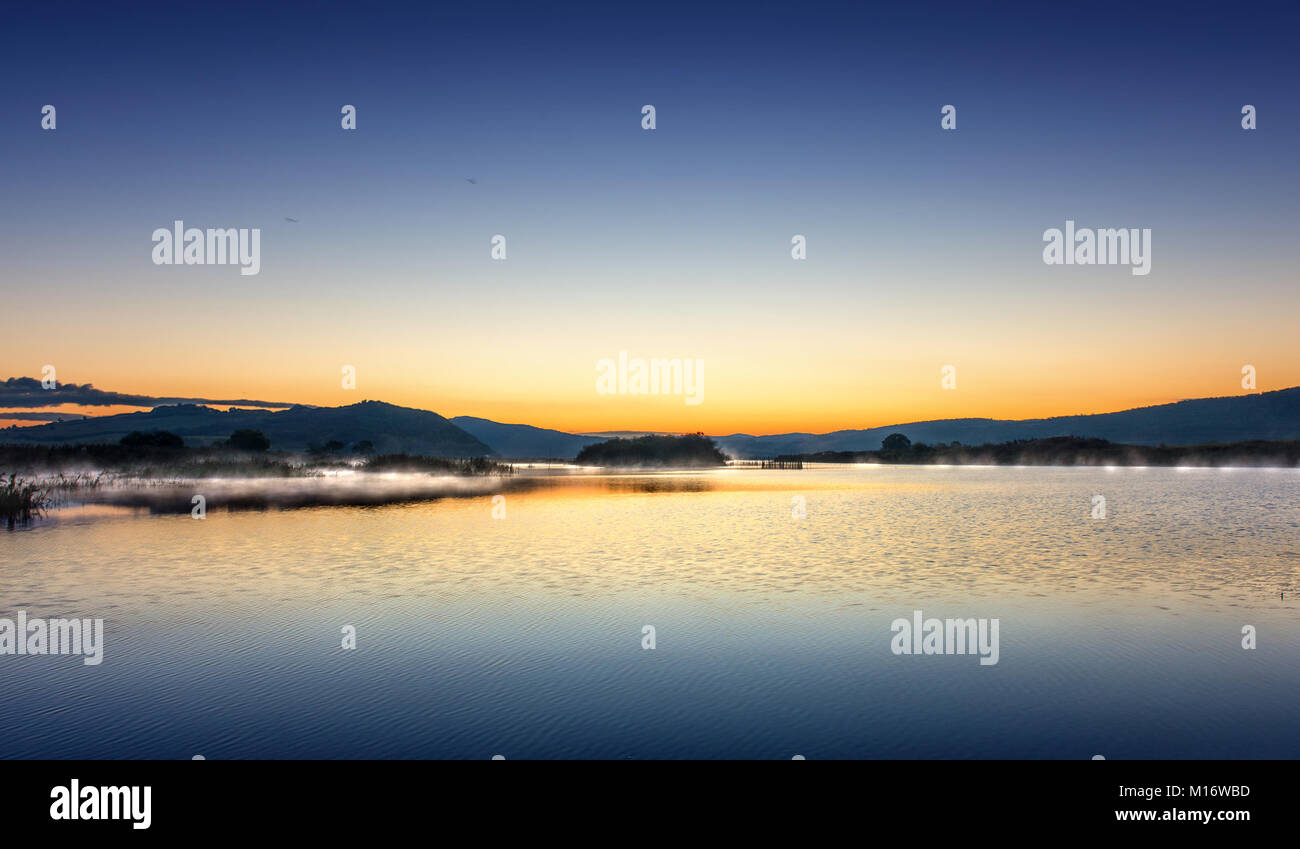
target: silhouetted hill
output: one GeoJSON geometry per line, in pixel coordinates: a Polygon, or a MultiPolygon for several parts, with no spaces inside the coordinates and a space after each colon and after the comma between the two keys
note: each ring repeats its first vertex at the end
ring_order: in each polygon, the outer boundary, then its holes
{"type": "Polygon", "coordinates": [[[495,454],[489,446],[436,413],[371,401],[340,407],[317,407],[297,406],[281,411],[234,409],[224,411],[200,405],[161,406],[148,412],[132,413],[0,430],[0,443],[115,443],[132,431],[165,431],[179,435],[191,446],[225,441],[236,429],[255,429],[268,436],[274,449],[298,451],[334,440],[348,445],[370,439],[376,453],[462,457],[489,456],[495,454]]]}
{"type": "Polygon", "coordinates": [[[1063,436],[1106,439],[1111,442],[1138,445],[1197,445],[1261,440],[1272,441],[1300,439],[1300,386],[1287,389],[1249,395],[1189,400],[1111,413],[1013,421],[975,418],[915,422],[861,430],[846,430],[823,434],[794,433],[765,436],[735,434],[714,438],[723,451],[740,458],[806,455],[829,451],[875,451],[887,435],[901,431],[914,442],[978,445],[1063,436]]]}
{"type": "MultiPolygon", "coordinates": [[[[603,438],[468,417],[448,420],[434,413],[375,402],[335,408],[294,407],[283,411],[237,409],[229,411],[194,405],[158,407],[151,411],[0,430],[0,442],[32,443],[116,442],[132,431],[168,431],[183,436],[189,445],[224,441],[234,430],[246,428],[264,431],[276,449],[297,450],[334,440],[348,444],[369,438],[377,453],[401,453],[461,457],[495,455],[516,458],[574,457],[586,446],[603,442],[603,438]]],[[[1191,445],[1300,439],[1300,386],[1277,391],[1238,396],[1190,400],[1111,413],[1015,421],[972,418],[916,422],[823,434],[793,433],[763,436],[735,434],[713,438],[722,451],[738,458],[808,455],[830,451],[875,451],[889,433],[904,432],[913,442],[979,445],[1065,436],[1100,439],[1131,445],[1191,445]]]]}
{"type": "Polygon", "coordinates": [[[502,457],[516,459],[521,458],[542,459],[551,458],[572,459],[586,446],[604,441],[599,437],[570,434],[562,431],[539,428],[529,425],[500,423],[485,419],[466,416],[459,416],[449,419],[452,423],[489,445],[502,457]]]}

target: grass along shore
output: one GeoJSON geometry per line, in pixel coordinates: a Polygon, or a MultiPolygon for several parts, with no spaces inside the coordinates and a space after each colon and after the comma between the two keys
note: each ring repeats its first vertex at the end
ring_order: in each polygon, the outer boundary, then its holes
{"type": "Polygon", "coordinates": [[[495,482],[513,475],[513,466],[487,458],[444,458],[400,454],[346,456],[336,452],[309,454],[269,451],[243,451],[223,446],[196,447],[145,445],[84,444],[59,446],[0,445],[0,518],[10,530],[44,516],[50,509],[72,503],[104,503],[147,508],[157,512],[189,512],[193,493],[205,492],[226,509],[256,509],[326,505],[369,505],[494,491],[501,488],[495,482]],[[455,483],[460,479],[481,481],[479,485],[455,483]]]}

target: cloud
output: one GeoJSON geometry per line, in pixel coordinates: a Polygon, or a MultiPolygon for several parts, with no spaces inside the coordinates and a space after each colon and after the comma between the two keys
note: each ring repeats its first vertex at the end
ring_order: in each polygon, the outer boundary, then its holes
{"type": "Polygon", "coordinates": [[[243,399],[182,398],[127,394],[97,389],[90,384],[58,383],[51,389],[44,389],[38,379],[26,377],[8,378],[0,386],[0,408],[40,408],[64,405],[99,406],[125,406],[148,407],[176,404],[205,404],[209,405],[284,408],[295,406],[291,403],[243,399]]]}
{"type": "Polygon", "coordinates": [[[16,412],[12,413],[0,413],[0,419],[9,420],[34,421],[43,421],[50,422],[80,420],[90,417],[86,415],[73,413],[39,412],[16,412]]]}

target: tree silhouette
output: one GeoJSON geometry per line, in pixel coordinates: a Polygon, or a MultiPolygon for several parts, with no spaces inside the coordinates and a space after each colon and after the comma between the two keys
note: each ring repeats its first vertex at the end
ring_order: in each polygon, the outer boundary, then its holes
{"type": "Polygon", "coordinates": [[[909,438],[901,433],[895,433],[886,437],[882,442],[881,451],[888,453],[902,453],[908,451],[912,444],[909,438]]]}

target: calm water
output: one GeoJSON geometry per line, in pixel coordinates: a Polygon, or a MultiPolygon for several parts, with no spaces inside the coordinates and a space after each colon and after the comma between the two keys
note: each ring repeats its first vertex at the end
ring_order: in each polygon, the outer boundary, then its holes
{"type": "Polygon", "coordinates": [[[333,507],[209,514],[205,520],[104,507],[68,509],[30,529],[0,535],[0,615],[103,617],[106,645],[101,666],[84,666],[79,657],[0,655],[0,757],[307,758],[805,757],[1224,758],[1300,757],[1300,509],[1300,471],[1238,470],[841,467],[825,469],[549,478],[532,490],[507,494],[505,519],[493,519],[489,496],[364,508],[333,507]],[[1000,619],[1000,662],[982,667],[975,656],[895,656],[890,622],[917,609],[932,617],[1000,619]],[[1258,628],[1258,649],[1243,651],[1241,628],[1258,628]],[[1091,519],[1093,494],[1106,496],[1107,519],[1091,519]],[[357,627],[357,649],[341,649],[343,625],[357,627]],[[642,626],[656,628],[657,648],[642,649],[642,626]],[[806,498],[807,519],[790,516],[795,495],[806,498]]]}

